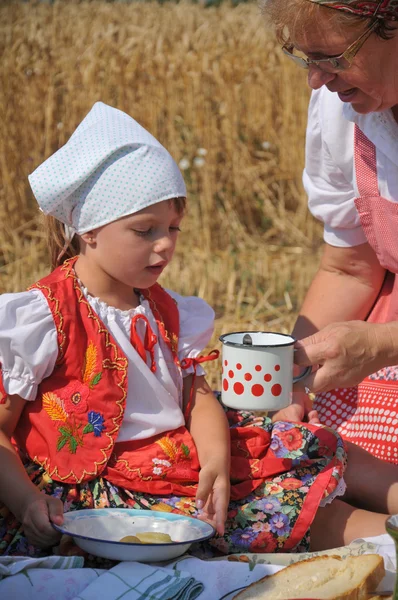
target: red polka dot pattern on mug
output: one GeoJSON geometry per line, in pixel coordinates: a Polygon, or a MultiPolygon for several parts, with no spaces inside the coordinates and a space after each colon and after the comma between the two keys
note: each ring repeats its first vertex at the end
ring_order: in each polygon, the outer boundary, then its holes
{"type": "Polygon", "coordinates": [[[258,384],[254,384],[251,389],[251,393],[255,396],[257,397],[261,396],[264,392],[264,388],[262,385],[258,384]]]}
{"type": "Polygon", "coordinates": [[[234,409],[242,410],[257,411],[279,410],[288,406],[292,401],[293,384],[309,372],[307,368],[296,377],[293,376],[294,368],[294,338],[289,335],[275,332],[259,331],[230,332],[222,335],[219,340],[223,343],[222,352],[222,362],[224,369],[222,376],[222,392],[221,399],[224,405],[234,409]]]}
{"type": "MultiPolygon", "coordinates": [[[[266,393],[270,393],[275,397],[279,397],[282,393],[282,385],[274,381],[272,386],[265,385],[273,381],[273,377],[277,377],[277,375],[272,375],[267,371],[263,376],[263,367],[257,363],[254,367],[253,372],[248,372],[242,369],[242,363],[235,363],[236,372],[231,368],[228,370],[223,368],[223,380],[222,384],[224,391],[228,390],[231,383],[233,391],[239,396],[246,392],[251,394],[256,397],[259,397],[266,393]]],[[[274,365],[274,371],[280,371],[280,364],[274,365]]],[[[226,368],[229,362],[225,360],[224,364],[226,368]]],[[[231,363],[230,367],[234,367],[231,363]]]]}
{"type": "Polygon", "coordinates": [[[279,384],[275,384],[271,387],[271,391],[272,395],[276,397],[281,395],[282,391],[282,386],[279,384]]]}
{"type": "Polygon", "coordinates": [[[233,387],[234,390],[236,394],[240,395],[243,394],[244,390],[244,386],[240,382],[236,382],[233,387]]]}

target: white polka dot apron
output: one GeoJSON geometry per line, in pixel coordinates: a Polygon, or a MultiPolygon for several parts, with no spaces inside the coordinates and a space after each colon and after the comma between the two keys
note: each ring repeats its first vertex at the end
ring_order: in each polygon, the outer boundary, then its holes
{"type": "MultiPolygon", "coordinates": [[[[398,365],[383,369],[367,377],[358,386],[339,389],[317,395],[314,405],[318,412],[321,422],[337,430],[343,438],[360,446],[378,458],[398,464],[398,365]]],[[[377,175],[376,148],[357,126],[355,126],[354,149],[356,179],[359,195],[355,201],[362,227],[369,243],[374,250],[381,265],[388,270],[380,293],[366,321],[380,323],[398,320],[398,246],[398,204],[383,197],[379,194],[377,175]]]]}

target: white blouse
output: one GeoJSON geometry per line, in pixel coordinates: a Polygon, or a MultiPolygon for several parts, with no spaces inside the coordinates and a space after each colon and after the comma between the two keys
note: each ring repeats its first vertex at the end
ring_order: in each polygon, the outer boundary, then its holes
{"type": "Polygon", "coordinates": [[[324,240],[332,246],[349,247],[358,245],[367,241],[361,225],[354,201],[358,194],[354,166],[354,125],[358,126],[376,147],[376,154],[379,188],[381,195],[394,202],[398,202],[398,124],[389,110],[362,115],[355,112],[350,103],[343,103],[336,94],[331,92],[324,86],[312,93],[309,107],[306,144],[306,158],[303,181],[308,197],[309,209],[315,217],[324,223],[324,240]]]}
{"type": "MultiPolygon", "coordinates": [[[[100,300],[89,295],[86,289],[82,287],[88,302],[106,326],[128,359],[128,390],[124,417],[117,441],[147,438],[159,433],[177,428],[185,423],[182,408],[182,387],[181,376],[173,360],[171,352],[160,336],[156,322],[147,300],[142,297],[137,308],[125,311],[109,306],[100,300]],[[154,374],[141,358],[130,342],[131,319],[136,314],[145,315],[158,339],[154,349],[157,368],[154,374]]],[[[39,383],[53,372],[58,353],[57,332],[49,306],[41,290],[32,290],[26,292],[0,295],[0,363],[2,367],[4,388],[8,395],[16,394],[29,401],[35,400],[39,383]]],[[[214,312],[206,302],[196,297],[184,297],[174,292],[166,290],[177,302],[180,319],[180,331],[178,351],[179,359],[197,357],[210,341],[214,324],[214,312]]],[[[137,330],[142,340],[145,325],[140,319],[137,324],[137,330]]],[[[199,364],[196,371],[199,376],[205,373],[199,364]]],[[[184,376],[192,372],[191,368],[182,372],[184,376]]]]}

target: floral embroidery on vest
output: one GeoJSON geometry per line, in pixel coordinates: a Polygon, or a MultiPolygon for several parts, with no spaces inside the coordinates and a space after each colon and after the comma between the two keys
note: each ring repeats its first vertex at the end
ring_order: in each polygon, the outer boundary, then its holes
{"type": "Polygon", "coordinates": [[[154,465],[153,472],[154,474],[162,477],[166,477],[166,473],[162,467],[170,468],[178,463],[182,466],[187,466],[187,463],[191,461],[190,450],[188,446],[182,442],[178,444],[168,436],[165,436],[154,442],[160,446],[162,450],[169,460],[166,460],[157,458],[153,458],[152,461],[154,465]]]}
{"type": "Polygon", "coordinates": [[[83,382],[85,383],[89,382],[88,384],[89,388],[93,388],[100,380],[102,376],[102,371],[95,373],[96,369],[97,357],[97,350],[95,345],[91,340],[85,354],[85,362],[83,372],[83,382]]]}
{"type": "Polygon", "coordinates": [[[52,421],[63,423],[57,428],[60,434],[58,438],[56,448],[59,453],[68,443],[69,452],[75,454],[78,446],[84,446],[84,435],[94,433],[94,437],[100,437],[105,428],[104,423],[105,419],[99,412],[89,411],[87,417],[88,421],[82,430],[82,423],[76,425],[75,414],[82,414],[88,411],[88,400],[90,391],[101,381],[102,371],[96,372],[97,350],[94,343],[90,341],[85,353],[85,358],[82,373],[83,381],[73,380],[57,394],[53,392],[47,392],[43,394],[42,399],[43,407],[52,421]]]}

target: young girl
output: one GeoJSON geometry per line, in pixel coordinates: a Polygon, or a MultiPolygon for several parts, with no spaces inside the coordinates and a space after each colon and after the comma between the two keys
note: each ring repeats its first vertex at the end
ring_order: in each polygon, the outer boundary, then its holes
{"type": "Polygon", "coordinates": [[[325,427],[281,422],[273,426],[270,419],[229,411],[231,430],[221,405],[208,387],[200,363],[218,356],[198,357],[212,334],[214,312],[204,301],[165,290],[156,282],[172,258],[184,213],[186,190],[178,167],[167,151],[127,114],[97,102],[64,147],[43,163],[28,179],[41,209],[49,218],[54,271],[24,292],[0,296],[0,355],[2,386],[0,416],[0,554],[41,555],[51,553],[60,540],[51,523],[62,524],[64,511],[97,507],[126,507],[178,512],[207,519],[215,525],[218,534],[209,544],[220,552],[308,550],[308,531],[320,503],[334,496],[344,468],[345,452],[339,436],[325,427]]]}

